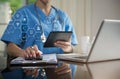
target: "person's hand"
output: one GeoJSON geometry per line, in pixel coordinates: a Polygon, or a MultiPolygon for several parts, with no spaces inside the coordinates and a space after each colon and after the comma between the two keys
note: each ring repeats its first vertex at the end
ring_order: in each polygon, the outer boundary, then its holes
{"type": "Polygon", "coordinates": [[[37,45],[34,45],[34,46],[26,48],[26,50],[24,50],[25,54],[25,57],[29,58],[29,57],[33,58],[40,57],[42,53],[38,48],[37,45]]]}
{"type": "Polygon", "coordinates": [[[36,78],[37,76],[38,78],[39,73],[39,69],[24,69],[24,73],[27,75],[31,75],[31,76],[36,78]]]}
{"type": "MultiPolygon", "coordinates": [[[[27,58],[31,57],[29,58],[33,58],[40,57],[42,53],[38,48],[37,45],[34,45],[34,46],[26,48],[26,50],[24,50],[25,54],[25,57],[27,58]]],[[[24,69],[24,73],[27,75],[31,75],[31,76],[36,78],[37,77],[39,73],[39,69],[35,68],[37,69],[24,69]]]]}
{"type": "Polygon", "coordinates": [[[70,41],[58,41],[53,44],[58,47],[59,47],[65,52],[72,52],[73,50],[72,46],[70,41]]]}

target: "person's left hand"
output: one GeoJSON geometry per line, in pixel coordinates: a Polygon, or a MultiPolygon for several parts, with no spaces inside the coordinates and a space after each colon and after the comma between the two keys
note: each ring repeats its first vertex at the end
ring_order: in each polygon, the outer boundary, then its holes
{"type": "Polygon", "coordinates": [[[62,48],[63,51],[66,52],[72,52],[73,50],[72,46],[70,41],[58,41],[53,44],[56,46],[62,48]]]}

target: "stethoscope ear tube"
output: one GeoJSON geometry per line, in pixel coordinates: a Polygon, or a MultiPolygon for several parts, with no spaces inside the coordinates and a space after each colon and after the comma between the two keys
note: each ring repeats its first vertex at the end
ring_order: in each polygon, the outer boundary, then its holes
{"type": "MultiPolygon", "coordinates": [[[[46,37],[44,33],[43,26],[42,27],[40,16],[37,9],[36,4],[35,2],[34,5],[35,12],[38,18],[37,17],[39,24],[39,26],[41,30],[41,34],[40,38],[43,43],[46,41],[46,37]]],[[[50,6],[54,9],[55,9],[55,10],[57,14],[54,19],[52,24],[53,24],[61,17],[59,15],[58,8],[57,10],[54,6],[50,6]]],[[[63,30],[63,23],[61,23],[62,27],[63,30]]],[[[53,25],[53,26],[54,26],[55,25],[53,25]]]]}

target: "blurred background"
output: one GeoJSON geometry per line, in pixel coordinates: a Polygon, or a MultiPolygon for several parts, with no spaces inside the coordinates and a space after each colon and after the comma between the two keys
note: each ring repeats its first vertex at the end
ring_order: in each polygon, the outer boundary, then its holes
{"type": "MultiPolygon", "coordinates": [[[[77,35],[78,43],[79,43],[76,47],[74,51],[74,52],[79,53],[80,51],[80,40],[82,36],[89,36],[91,40],[95,35],[100,25],[104,18],[105,19],[120,19],[120,0],[53,0],[53,5],[65,11],[70,17],[72,21],[75,28],[76,33],[77,35]]],[[[0,39],[3,33],[5,28],[6,28],[9,21],[12,16],[16,10],[23,6],[27,5],[28,4],[34,3],[37,0],[0,0],[0,39]]],[[[5,46],[6,46],[1,40],[0,42],[0,70],[4,69],[6,66],[6,59],[5,46]]],[[[76,77],[77,79],[77,76],[76,77]]]]}

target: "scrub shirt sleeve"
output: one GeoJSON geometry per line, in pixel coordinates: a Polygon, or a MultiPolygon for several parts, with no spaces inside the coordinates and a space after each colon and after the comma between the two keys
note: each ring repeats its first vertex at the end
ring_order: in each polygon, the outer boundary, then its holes
{"type": "Polygon", "coordinates": [[[23,15],[22,17],[22,12],[18,10],[17,12],[16,10],[16,12],[11,19],[7,27],[4,32],[2,37],[1,40],[7,44],[10,42],[12,42],[18,45],[20,45],[21,41],[21,37],[22,33],[21,28],[22,19],[23,15]]]}
{"type": "Polygon", "coordinates": [[[72,31],[71,42],[71,44],[75,46],[76,45],[78,44],[77,38],[75,32],[74,27],[69,16],[67,15],[68,14],[63,11],[59,9],[58,11],[60,16],[60,23],[63,24],[63,29],[66,31],[72,31]]]}
{"type": "Polygon", "coordinates": [[[75,32],[74,27],[71,21],[69,16],[66,14],[65,25],[65,31],[72,31],[71,42],[72,45],[77,45],[78,44],[77,39],[75,32]]]}

